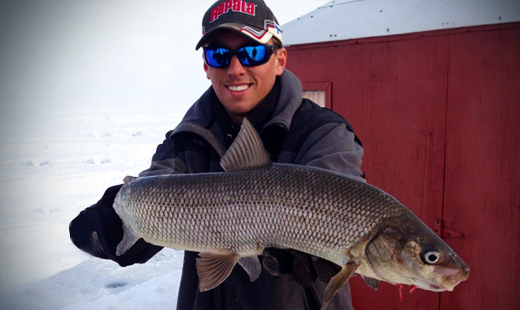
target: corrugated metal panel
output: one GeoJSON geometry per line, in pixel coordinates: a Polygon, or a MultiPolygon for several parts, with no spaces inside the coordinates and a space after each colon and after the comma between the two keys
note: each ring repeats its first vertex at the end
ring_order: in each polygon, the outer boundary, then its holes
{"type": "Polygon", "coordinates": [[[436,293],[417,290],[412,295],[405,293],[401,303],[397,286],[385,285],[377,292],[369,288],[357,277],[350,282],[356,310],[381,309],[472,309],[520,309],[520,296],[517,292],[520,270],[520,145],[520,22],[504,25],[486,26],[457,30],[446,30],[415,35],[404,35],[375,40],[368,39],[344,42],[293,46],[288,49],[288,69],[294,72],[304,84],[326,82],[332,85],[332,108],[347,118],[363,142],[365,149],[364,167],[368,181],[388,191],[409,206],[427,225],[443,234],[449,244],[453,246],[472,268],[471,278],[449,293],[436,293]]]}
{"type": "Polygon", "coordinates": [[[331,1],[319,8],[295,20],[283,25],[284,44],[291,45],[343,40],[419,32],[424,31],[455,28],[480,25],[507,23],[520,21],[520,1],[516,0],[443,0],[357,0],[343,1],[331,1]]]}

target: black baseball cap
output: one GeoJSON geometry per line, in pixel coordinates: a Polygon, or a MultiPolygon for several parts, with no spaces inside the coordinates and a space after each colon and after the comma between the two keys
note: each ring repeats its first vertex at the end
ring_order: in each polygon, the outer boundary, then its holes
{"type": "Polygon", "coordinates": [[[196,51],[207,42],[213,32],[218,29],[232,29],[250,37],[261,44],[266,44],[272,37],[276,38],[283,45],[282,36],[282,31],[275,16],[262,0],[221,0],[214,3],[206,12],[202,21],[202,37],[197,44],[196,51]]]}

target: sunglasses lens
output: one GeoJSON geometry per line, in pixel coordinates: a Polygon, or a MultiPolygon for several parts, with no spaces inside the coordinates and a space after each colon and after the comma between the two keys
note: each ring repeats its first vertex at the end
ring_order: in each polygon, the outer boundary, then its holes
{"type": "Polygon", "coordinates": [[[209,49],[204,49],[206,61],[208,65],[214,67],[219,68],[226,67],[229,65],[231,57],[232,56],[229,50],[225,48],[213,48],[209,49]]]}
{"type": "Polygon", "coordinates": [[[268,58],[266,54],[267,49],[265,45],[258,45],[256,46],[247,46],[239,49],[238,53],[238,57],[242,65],[247,66],[256,66],[265,63],[268,58]]]}

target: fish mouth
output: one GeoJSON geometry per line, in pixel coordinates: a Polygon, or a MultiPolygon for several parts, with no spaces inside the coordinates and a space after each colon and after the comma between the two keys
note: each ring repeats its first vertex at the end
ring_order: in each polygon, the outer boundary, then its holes
{"type": "Polygon", "coordinates": [[[431,284],[429,285],[430,289],[428,289],[432,291],[439,292],[446,291],[447,289],[437,285],[431,284]]]}

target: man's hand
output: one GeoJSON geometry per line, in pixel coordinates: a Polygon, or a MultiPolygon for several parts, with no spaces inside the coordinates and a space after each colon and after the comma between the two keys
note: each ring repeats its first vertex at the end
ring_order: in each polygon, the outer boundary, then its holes
{"type": "Polygon", "coordinates": [[[122,222],[112,206],[115,198],[122,185],[117,185],[108,188],[101,199],[95,204],[84,210],[70,223],[69,227],[70,237],[73,243],[80,249],[94,256],[105,259],[110,259],[116,262],[121,266],[127,266],[136,263],[144,263],[163,248],[150,244],[141,239],[127,252],[119,257],[115,254],[117,246],[122,239],[123,235],[123,229],[122,222]]]}

